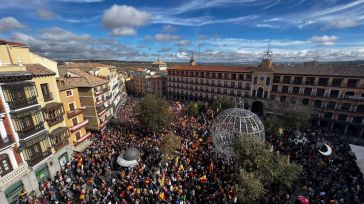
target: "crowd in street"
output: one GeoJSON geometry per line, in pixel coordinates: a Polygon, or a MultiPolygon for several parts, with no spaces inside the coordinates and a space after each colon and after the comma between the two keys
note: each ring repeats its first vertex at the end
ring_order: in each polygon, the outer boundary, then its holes
{"type": "MultiPolygon", "coordinates": [[[[128,97],[128,99],[118,112],[116,118],[109,123],[106,131],[102,134],[96,136],[92,145],[82,153],[75,154],[73,159],[53,178],[40,183],[41,194],[40,203],[96,203],[119,203],[123,204],[134,203],[156,204],[161,203],[185,204],[192,203],[238,203],[237,181],[239,169],[232,159],[228,161],[219,157],[214,150],[209,129],[213,119],[203,113],[196,117],[189,116],[184,105],[170,101],[174,118],[171,129],[157,135],[151,134],[139,128],[138,120],[133,113],[139,99],[128,97]],[[124,168],[117,164],[117,157],[129,147],[134,147],[141,151],[141,157],[138,165],[133,168],[124,168]],[[163,138],[173,134],[178,140],[178,144],[172,154],[165,154],[161,149],[163,145],[163,138]]],[[[363,176],[355,163],[354,156],[350,151],[349,147],[335,135],[331,136],[318,130],[305,132],[308,142],[297,143],[290,137],[267,137],[268,141],[274,146],[275,151],[290,155],[290,161],[303,165],[303,170],[297,183],[291,190],[280,190],[272,188],[266,195],[264,203],[269,204],[294,203],[296,196],[301,195],[309,199],[310,204],[350,204],[359,204],[364,202],[363,176]],[[317,141],[330,143],[333,148],[333,153],[329,156],[322,155],[318,152],[317,141]]]]}

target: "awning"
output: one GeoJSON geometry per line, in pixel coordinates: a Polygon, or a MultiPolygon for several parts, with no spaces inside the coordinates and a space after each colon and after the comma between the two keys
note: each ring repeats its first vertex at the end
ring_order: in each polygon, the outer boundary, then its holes
{"type": "Polygon", "coordinates": [[[50,133],[50,137],[55,137],[69,130],[68,129],[67,127],[59,127],[55,129],[50,133]]]}
{"type": "Polygon", "coordinates": [[[90,140],[88,140],[84,141],[84,142],[80,144],[76,147],[74,149],[75,152],[80,152],[80,153],[82,152],[90,146],[92,146],[90,145],[94,142],[90,140]]]}
{"type": "Polygon", "coordinates": [[[77,143],[80,143],[84,141],[91,136],[91,132],[88,132],[87,134],[82,137],[78,140],[77,139],[77,143]]]}

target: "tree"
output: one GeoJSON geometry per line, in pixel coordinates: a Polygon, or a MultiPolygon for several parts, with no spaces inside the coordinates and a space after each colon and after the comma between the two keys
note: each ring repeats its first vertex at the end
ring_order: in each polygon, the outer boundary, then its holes
{"type": "Polygon", "coordinates": [[[146,95],[138,105],[136,111],[142,128],[146,128],[145,129],[154,133],[170,127],[172,118],[169,105],[165,99],[151,95],[146,95]]]}
{"type": "Polygon", "coordinates": [[[239,198],[242,198],[252,196],[245,194],[254,191],[260,197],[251,197],[247,200],[241,200],[242,203],[255,203],[262,198],[263,192],[268,190],[272,185],[280,187],[290,187],[297,178],[301,171],[301,166],[296,164],[290,163],[287,156],[274,152],[269,151],[268,145],[260,140],[260,139],[250,135],[245,134],[238,137],[235,141],[234,152],[237,163],[242,171],[240,175],[241,180],[238,185],[239,198]],[[247,186],[246,182],[249,181],[253,186],[247,186]],[[265,188],[261,191],[260,183],[265,188]]]}
{"type": "Polygon", "coordinates": [[[238,192],[238,197],[239,201],[246,204],[250,204],[259,203],[259,201],[264,195],[265,191],[264,187],[262,183],[256,176],[254,173],[250,173],[244,170],[241,170],[239,175],[238,182],[238,187],[239,185],[238,192]]]}
{"type": "Polygon", "coordinates": [[[218,112],[222,111],[226,109],[233,108],[235,104],[234,105],[234,101],[232,101],[229,97],[223,96],[224,97],[219,97],[211,104],[211,108],[215,111],[218,112]]]}
{"type": "Polygon", "coordinates": [[[269,102],[269,110],[272,114],[265,118],[264,123],[266,130],[271,134],[275,135],[280,127],[287,131],[291,131],[299,129],[304,129],[310,126],[311,117],[313,112],[313,107],[296,104],[285,104],[278,102],[269,102]]]}
{"type": "Polygon", "coordinates": [[[163,137],[161,141],[161,150],[164,154],[168,156],[168,155],[172,155],[175,150],[181,146],[181,140],[180,138],[175,136],[171,134],[163,137]]]}

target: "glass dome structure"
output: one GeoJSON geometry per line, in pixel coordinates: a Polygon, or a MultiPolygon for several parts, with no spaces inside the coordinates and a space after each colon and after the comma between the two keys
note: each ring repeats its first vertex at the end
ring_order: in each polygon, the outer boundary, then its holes
{"type": "Polygon", "coordinates": [[[234,152],[234,140],[243,134],[246,134],[254,136],[264,141],[265,139],[265,133],[263,124],[257,115],[248,110],[241,108],[231,108],[225,110],[218,115],[215,119],[212,125],[211,129],[213,140],[214,145],[217,152],[223,154],[229,158],[233,156],[234,152]]]}

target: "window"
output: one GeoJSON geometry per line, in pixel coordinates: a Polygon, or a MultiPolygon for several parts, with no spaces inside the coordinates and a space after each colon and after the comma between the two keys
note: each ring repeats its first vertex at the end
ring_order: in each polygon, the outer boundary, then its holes
{"type": "Polygon", "coordinates": [[[288,93],[288,86],[282,86],[282,93],[288,93]]]}
{"type": "Polygon", "coordinates": [[[318,85],[321,86],[327,86],[328,84],[329,78],[319,78],[318,85]]]}
{"type": "Polygon", "coordinates": [[[291,81],[291,76],[284,76],[283,79],[283,83],[290,83],[291,81]]]}
{"type": "Polygon", "coordinates": [[[347,87],[355,88],[357,86],[358,80],[359,79],[349,79],[347,83],[347,87]]]}
{"type": "Polygon", "coordinates": [[[268,77],[266,80],[266,85],[269,86],[270,82],[270,78],[268,77]]]}
{"type": "Polygon", "coordinates": [[[239,80],[244,80],[244,74],[239,74],[239,80]]]}
{"type": "Polygon", "coordinates": [[[277,92],[278,88],[278,86],[277,85],[273,85],[272,87],[272,91],[273,93],[277,92]]]}
{"type": "Polygon", "coordinates": [[[341,121],[346,121],[347,117],[347,115],[343,114],[339,114],[337,119],[341,121]]]}
{"type": "Polygon", "coordinates": [[[364,113],[364,105],[358,105],[356,109],[356,111],[360,113],[364,113]]]}
{"type": "Polygon", "coordinates": [[[353,117],[353,121],[354,123],[358,123],[361,124],[363,120],[363,117],[359,116],[355,117],[353,117]]]}
{"type": "Polygon", "coordinates": [[[48,84],[46,82],[45,84],[41,84],[41,90],[45,101],[46,100],[51,98],[51,95],[48,88],[48,84]]]}
{"type": "Polygon", "coordinates": [[[70,103],[69,106],[70,111],[71,111],[75,110],[75,106],[74,103],[70,103]]]}
{"type": "Polygon", "coordinates": [[[336,103],[337,102],[331,101],[328,102],[326,107],[331,109],[335,109],[336,103]]]}
{"type": "Polygon", "coordinates": [[[339,94],[339,90],[331,90],[330,93],[330,97],[334,98],[338,98],[339,94]]]}
{"type": "Polygon", "coordinates": [[[323,97],[324,97],[325,91],[325,89],[317,89],[316,94],[316,96],[323,97]]]}
{"type": "Polygon", "coordinates": [[[81,136],[80,132],[76,132],[75,136],[76,134],[76,138],[78,141],[81,137],[81,136]]]}
{"type": "Polygon", "coordinates": [[[306,77],[306,81],[305,84],[308,85],[314,85],[315,77],[306,77]]]}
{"type": "Polygon", "coordinates": [[[4,154],[0,155],[0,176],[4,176],[9,173],[13,170],[8,156],[7,154],[4,154]]]}
{"type": "Polygon", "coordinates": [[[352,91],[348,91],[345,93],[345,97],[350,96],[354,96],[356,94],[352,91]]]}
{"type": "Polygon", "coordinates": [[[345,103],[341,104],[341,110],[346,110],[346,111],[350,110],[351,104],[349,103],[345,103]]]}
{"type": "Polygon", "coordinates": [[[294,84],[300,85],[301,83],[302,85],[302,77],[295,77],[294,80],[294,84]]]}
{"type": "Polygon", "coordinates": [[[254,77],[254,84],[257,84],[257,77],[254,77]]]}
{"type": "Polygon", "coordinates": [[[311,95],[312,89],[313,88],[305,88],[304,91],[304,95],[309,96],[311,95]]]}
{"type": "Polygon", "coordinates": [[[291,104],[296,104],[296,98],[291,98],[290,100],[291,104]]]}
{"type": "Polygon", "coordinates": [[[322,101],[320,100],[315,100],[314,103],[314,107],[319,108],[321,107],[322,103],[322,101]]]}
{"type": "Polygon", "coordinates": [[[72,90],[66,90],[66,96],[72,96],[73,92],[72,94],[72,90]]]}
{"type": "Polygon", "coordinates": [[[73,126],[77,125],[78,123],[77,117],[76,117],[72,119],[73,126]]]}
{"type": "Polygon", "coordinates": [[[293,87],[292,92],[294,94],[299,94],[300,88],[301,87],[293,87]]]}
{"type": "Polygon", "coordinates": [[[236,79],[236,74],[231,74],[231,79],[234,80],[236,79]]]}
{"type": "Polygon", "coordinates": [[[222,79],[222,73],[218,73],[218,78],[222,79]]]}
{"type": "Polygon", "coordinates": [[[332,82],[332,86],[335,87],[340,87],[343,80],[344,79],[338,78],[334,78],[332,82]]]}
{"type": "Polygon", "coordinates": [[[280,81],[280,76],[274,76],[273,83],[279,83],[280,81]]]}

